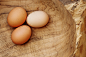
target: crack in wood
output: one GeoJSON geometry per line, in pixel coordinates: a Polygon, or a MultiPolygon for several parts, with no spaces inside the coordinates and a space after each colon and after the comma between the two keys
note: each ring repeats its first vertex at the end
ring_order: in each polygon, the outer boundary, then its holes
{"type": "Polygon", "coordinates": [[[0,16],[5,14],[9,14],[7,13],[0,13],[0,16]]]}
{"type": "Polygon", "coordinates": [[[2,6],[13,7],[21,7],[23,6],[15,5],[4,5],[0,4],[2,6]]]}

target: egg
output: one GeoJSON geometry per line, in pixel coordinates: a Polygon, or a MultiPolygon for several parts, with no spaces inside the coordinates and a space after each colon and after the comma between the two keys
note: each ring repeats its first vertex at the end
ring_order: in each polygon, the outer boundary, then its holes
{"type": "Polygon", "coordinates": [[[27,17],[27,14],[24,8],[20,7],[14,7],[16,8],[12,9],[8,15],[7,20],[8,24],[12,27],[17,27],[23,24],[25,21],[27,17]]]}
{"type": "Polygon", "coordinates": [[[48,22],[49,21],[49,17],[48,14],[43,11],[35,11],[31,13],[28,15],[28,16],[26,21],[29,26],[34,27],[41,27],[45,26],[48,22]]]}
{"type": "Polygon", "coordinates": [[[26,25],[21,25],[23,26],[20,26],[13,31],[11,37],[12,41],[16,44],[23,44],[27,42],[31,36],[31,28],[30,27],[26,25]]]}

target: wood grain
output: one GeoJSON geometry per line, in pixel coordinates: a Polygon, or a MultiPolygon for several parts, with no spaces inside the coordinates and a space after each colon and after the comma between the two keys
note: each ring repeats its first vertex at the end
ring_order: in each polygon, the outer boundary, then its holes
{"type": "MultiPolygon", "coordinates": [[[[80,39],[78,43],[78,46],[77,51],[74,56],[77,57],[86,57],[86,7],[85,10],[82,12],[81,17],[83,18],[83,22],[82,23],[80,33],[81,31],[82,37],[81,35],[80,39]]],[[[83,2],[84,2],[84,1],[83,0],[83,2]]],[[[85,6],[86,6],[86,5],[85,4],[85,6]]]]}
{"type": "MultiPolygon", "coordinates": [[[[68,11],[64,8],[64,5],[57,0],[56,2],[58,3],[57,6],[55,6],[56,4],[52,1],[56,1],[55,0],[51,1],[53,0],[0,0],[0,57],[71,57],[75,49],[75,23],[68,11]],[[44,27],[40,28],[32,28],[32,35],[29,41],[23,45],[15,45],[11,40],[11,34],[12,32],[15,28],[10,27],[7,22],[7,18],[8,14],[14,7],[23,7],[27,12],[29,14],[34,11],[40,10],[44,11],[49,15],[50,19],[49,23],[44,27]],[[57,7],[58,6],[60,7],[57,7]]],[[[24,24],[26,24],[25,22],[24,24]]]]}

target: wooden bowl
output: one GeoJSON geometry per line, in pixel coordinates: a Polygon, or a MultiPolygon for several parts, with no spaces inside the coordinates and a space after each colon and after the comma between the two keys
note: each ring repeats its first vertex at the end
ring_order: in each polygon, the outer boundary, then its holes
{"type": "MultiPolygon", "coordinates": [[[[72,18],[71,14],[69,13],[61,2],[57,0],[1,0],[0,3],[0,57],[68,57],[73,56],[74,50],[75,52],[76,36],[76,32],[75,23],[73,19],[72,18]],[[32,35],[29,41],[26,43],[22,45],[17,45],[12,42],[11,38],[11,34],[12,32],[15,28],[10,27],[7,22],[7,17],[9,12],[14,8],[16,7],[23,7],[27,12],[29,14],[34,11],[36,11],[40,10],[44,11],[48,14],[50,18],[49,23],[45,26],[41,28],[32,28],[32,35]]],[[[28,25],[25,23],[24,23],[24,24],[28,25]]]]}

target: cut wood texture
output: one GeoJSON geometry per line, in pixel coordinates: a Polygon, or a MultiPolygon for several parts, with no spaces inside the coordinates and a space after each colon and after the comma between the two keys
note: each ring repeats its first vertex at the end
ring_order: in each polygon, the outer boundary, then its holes
{"type": "MultiPolygon", "coordinates": [[[[74,20],[73,20],[71,15],[70,14],[65,8],[63,4],[58,0],[0,0],[0,57],[72,57],[73,54],[75,50],[76,38],[76,32],[75,28],[76,29],[74,20]],[[16,7],[22,7],[26,10],[29,15],[31,12],[40,10],[44,11],[48,14],[50,18],[49,22],[45,27],[39,28],[32,28],[32,35],[29,41],[23,45],[17,45],[12,42],[11,38],[11,34],[15,28],[10,27],[7,22],[7,17],[9,12],[14,8],[16,7]]],[[[24,24],[26,24],[25,22],[24,24]]]]}
{"type": "MultiPolygon", "coordinates": [[[[78,20],[77,22],[80,22],[79,25],[80,30],[79,31],[80,31],[81,36],[78,43],[77,43],[79,45],[77,46],[77,52],[75,53],[75,55],[74,55],[75,57],[86,57],[86,2],[82,0],[80,0],[79,5],[77,5],[76,9],[74,10],[77,15],[77,17],[82,17],[80,18],[79,21],[78,18],[76,18],[78,20]],[[80,21],[81,21],[81,22],[80,21]]],[[[79,37],[79,35],[76,36],[79,37]]]]}
{"type": "Polygon", "coordinates": [[[74,53],[74,57],[86,57],[86,2],[84,0],[80,0],[80,1],[74,3],[68,4],[70,5],[65,5],[65,6],[67,9],[72,15],[72,16],[76,23],[76,31],[77,35],[76,42],[76,49],[74,53]]]}

